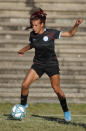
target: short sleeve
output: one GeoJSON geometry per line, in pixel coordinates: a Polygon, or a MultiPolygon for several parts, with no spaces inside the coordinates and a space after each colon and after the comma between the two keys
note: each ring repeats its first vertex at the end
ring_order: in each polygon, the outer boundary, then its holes
{"type": "Polygon", "coordinates": [[[55,40],[56,39],[60,39],[61,37],[61,31],[57,30],[53,30],[55,40]]]}

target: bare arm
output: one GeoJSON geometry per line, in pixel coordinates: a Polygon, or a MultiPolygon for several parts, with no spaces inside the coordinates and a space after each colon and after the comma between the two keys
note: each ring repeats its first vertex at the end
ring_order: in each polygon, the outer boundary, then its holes
{"type": "Polygon", "coordinates": [[[27,52],[26,51],[31,49],[30,45],[28,44],[27,46],[18,51],[18,54],[23,55],[25,53],[23,52],[27,52]]]}
{"type": "Polygon", "coordinates": [[[81,19],[77,19],[75,24],[73,28],[71,28],[73,29],[68,32],[62,32],[61,35],[63,37],[69,37],[73,36],[76,32],[78,28],[78,26],[84,21],[81,19]]]}

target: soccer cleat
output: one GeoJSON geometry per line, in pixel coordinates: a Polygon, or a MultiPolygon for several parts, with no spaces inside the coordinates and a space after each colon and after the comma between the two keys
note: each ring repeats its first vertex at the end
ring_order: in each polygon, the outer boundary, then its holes
{"type": "Polygon", "coordinates": [[[68,112],[64,112],[65,121],[71,121],[71,115],[70,111],[66,111],[68,112]]]}
{"type": "Polygon", "coordinates": [[[28,104],[26,104],[22,106],[26,109],[27,107],[28,109],[28,104]]]}

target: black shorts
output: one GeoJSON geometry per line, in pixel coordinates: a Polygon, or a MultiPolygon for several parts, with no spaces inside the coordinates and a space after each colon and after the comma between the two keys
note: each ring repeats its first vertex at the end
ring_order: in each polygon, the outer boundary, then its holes
{"type": "Polygon", "coordinates": [[[60,71],[58,61],[56,63],[52,63],[42,64],[35,63],[31,66],[32,70],[33,68],[39,76],[40,77],[45,73],[50,77],[54,75],[59,74],[60,71]]]}

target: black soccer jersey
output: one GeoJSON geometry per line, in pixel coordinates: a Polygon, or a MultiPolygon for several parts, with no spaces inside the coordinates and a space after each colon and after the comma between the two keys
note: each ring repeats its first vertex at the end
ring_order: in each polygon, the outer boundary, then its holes
{"type": "Polygon", "coordinates": [[[31,48],[35,48],[35,53],[34,60],[32,61],[40,63],[42,63],[40,62],[45,63],[47,61],[51,60],[55,60],[56,56],[54,48],[54,41],[55,39],[59,39],[60,38],[60,34],[61,32],[57,30],[51,29],[47,29],[42,33],[44,34],[36,34],[33,30],[30,34],[30,38],[29,39],[31,48]]]}

